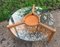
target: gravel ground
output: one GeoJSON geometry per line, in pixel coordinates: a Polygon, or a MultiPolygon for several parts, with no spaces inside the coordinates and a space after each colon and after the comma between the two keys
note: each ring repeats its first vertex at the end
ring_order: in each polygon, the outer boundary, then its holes
{"type": "MultiPolygon", "coordinates": [[[[18,39],[9,31],[6,27],[8,23],[7,21],[3,21],[5,22],[0,22],[0,47],[43,47],[41,43],[39,42],[29,42],[18,39]]],[[[55,23],[57,31],[56,32],[53,38],[49,44],[48,43],[47,47],[60,47],[60,10],[58,10],[50,12],[52,13],[55,19],[55,22],[57,23],[55,23]]],[[[45,47],[45,46],[44,45],[44,47],[45,47]]]]}

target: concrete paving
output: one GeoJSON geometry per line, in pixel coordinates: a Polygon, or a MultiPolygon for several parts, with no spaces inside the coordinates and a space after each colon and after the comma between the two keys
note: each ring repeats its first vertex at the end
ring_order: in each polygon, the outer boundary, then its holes
{"type": "MultiPolygon", "coordinates": [[[[36,42],[34,43],[34,42],[27,42],[27,41],[24,41],[16,38],[6,27],[8,23],[7,21],[4,21],[4,22],[0,22],[0,47],[43,47],[43,46],[41,46],[41,44],[40,43],[36,43],[36,42]],[[40,45],[40,46],[39,46],[40,45]]],[[[51,12],[53,15],[55,19],[55,26],[57,30],[51,41],[50,41],[50,43],[47,45],[47,47],[60,47],[60,10],[53,11],[51,12]]]]}

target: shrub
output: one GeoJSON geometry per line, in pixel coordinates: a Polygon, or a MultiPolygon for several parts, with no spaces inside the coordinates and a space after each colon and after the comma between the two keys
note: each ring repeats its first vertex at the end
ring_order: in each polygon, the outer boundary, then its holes
{"type": "Polygon", "coordinates": [[[0,21],[2,21],[8,19],[9,19],[9,18],[12,14],[13,13],[17,10],[23,7],[32,6],[32,4],[36,4],[36,6],[39,6],[43,8],[44,9],[55,9],[60,8],[60,0],[0,0],[0,21]]]}

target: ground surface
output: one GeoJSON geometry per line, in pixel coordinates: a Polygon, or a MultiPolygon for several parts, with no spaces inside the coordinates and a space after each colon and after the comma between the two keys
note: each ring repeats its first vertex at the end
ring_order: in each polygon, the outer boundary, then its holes
{"type": "MultiPolygon", "coordinates": [[[[39,43],[35,42],[28,42],[21,40],[17,39],[6,27],[6,25],[9,23],[6,21],[2,22],[0,22],[0,47],[42,47],[40,43],[38,42],[39,43]]],[[[60,47],[60,11],[58,10],[50,12],[52,13],[55,19],[55,22],[57,23],[55,23],[57,31],[56,32],[53,38],[49,44],[48,43],[47,47],[60,47]]]]}

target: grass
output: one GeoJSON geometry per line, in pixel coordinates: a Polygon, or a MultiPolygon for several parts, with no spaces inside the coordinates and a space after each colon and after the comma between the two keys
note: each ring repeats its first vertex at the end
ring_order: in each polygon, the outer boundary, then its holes
{"type": "Polygon", "coordinates": [[[43,8],[44,9],[48,9],[46,8],[51,9],[53,9],[60,8],[60,0],[0,0],[0,22],[5,20],[9,19],[10,16],[17,10],[23,7],[33,6],[32,5],[32,4],[36,4],[36,6],[39,6],[43,8]]]}

